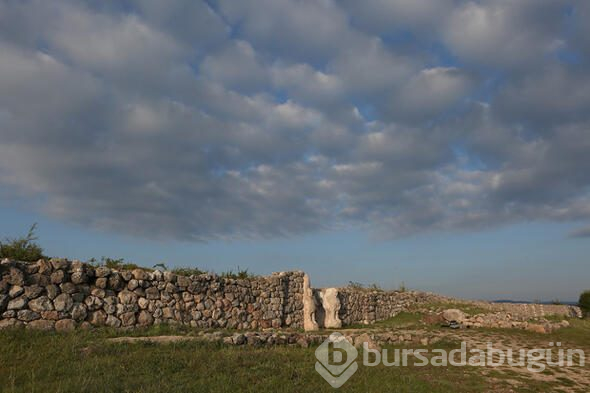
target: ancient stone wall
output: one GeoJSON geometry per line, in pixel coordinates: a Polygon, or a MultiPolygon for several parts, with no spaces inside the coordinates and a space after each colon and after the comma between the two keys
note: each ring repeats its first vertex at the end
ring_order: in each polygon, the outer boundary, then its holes
{"type": "Polygon", "coordinates": [[[411,291],[376,291],[354,288],[336,288],[314,289],[309,286],[309,278],[302,272],[275,273],[270,276],[241,279],[224,278],[210,274],[186,277],[168,272],[142,270],[118,271],[63,259],[27,263],[5,260],[0,263],[0,327],[24,325],[41,329],[69,330],[79,326],[143,327],[162,323],[179,324],[200,328],[254,329],[265,328],[304,328],[311,331],[320,328],[337,328],[358,323],[369,324],[389,318],[420,305],[455,302],[467,303],[490,312],[508,312],[514,320],[524,320],[554,315],[573,317],[581,315],[580,308],[569,306],[527,304],[503,304],[453,299],[430,293],[411,291]]]}
{"type": "Polygon", "coordinates": [[[49,261],[41,260],[35,263],[24,263],[5,260],[0,263],[0,326],[27,325],[34,328],[66,330],[81,326],[139,327],[162,323],[182,324],[202,328],[221,328],[244,329],[291,327],[303,327],[303,272],[276,273],[270,276],[245,279],[222,278],[216,275],[180,276],[169,272],[149,271],[138,269],[131,271],[115,271],[105,267],[94,267],[77,261],[71,262],[64,259],[53,259],[49,261]]]}
{"type": "Polygon", "coordinates": [[[541,318],[548,316],[577,317],[582,318],[582,312],[580,308],[576,306],[564,305],[529,304],[527,303],[501,303],[479,302],[473,302],[474,305],[485,310],[489,310],[491,312],[503,312],[510,313],[512,317],[524,320],[530,319],[541,318]]]}
{"type": "Polygon", "coordinates": [[[441,297],[437,295],[429,293],[412,291],[371,291],[363,289],[345,288],[339,289],[339,295],[341,306],[339,313],[339,317],[342,321],[343,325],[360,324],[370,324],[380,320],[385,320],[407,310],[412,306],[421,303],[440,301],[441,297]]]}

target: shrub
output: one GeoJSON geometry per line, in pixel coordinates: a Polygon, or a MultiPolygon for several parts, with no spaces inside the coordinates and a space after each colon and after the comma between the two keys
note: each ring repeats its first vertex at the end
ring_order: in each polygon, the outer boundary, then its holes
{"type": "Polygon", "coordinates": [[[579,305],[585,314],[586,315],[590,315],[590,290],[588,290],[583,292],[580,296],[579,301],[579,305]]]}
{"type": "MultiPolygon", "coordinates": [[[[102,256],[99,262],[95,258],[91,258],[88,262],[92,265],[96,267],[103,266],[116,270],[132,270],[140,268],[137,264],[133,263],[126,263],[123,258],[113,259],[115,258],[106,257],[102,256]]],[[[150,271],[152,269],[142,268],[141,269],[150,271]]]]}
{"type": "Polygon", "coordinates": [[[221,273],[221,277],[225,278],[240,279],[244,279],[256,277],[254,275],[248,272],[248,269],[242,269],[241,270],[239,266],[237,268],[237,272],[234,273],[231,269],[227,271],[221,273]]]}
{"type": "Polygon", "coordinates": [[[37,225],[35,222],[30,228],[26,236],[12,239],[7,238],[4,242],[0,242],[0,258],[8,258],[21,261],[33,262],[46,257],[43,254],[43,249],[35,242],[37,239],[35,232],[37,225]]]}
{"type": "Polygon", "coordinates": [[[176,267],[178,268],[173,268],[171,271],[176,274],[184,276],[199,275],[207,273],[207,272],[202,270],[198,268],[182,267],[176,267]]]}
{"type": "Polygon", "coordinates": [[[349,281],[349,283],[347,287],[354,290],[362,290],[364,289],[364,285],[361,283],[353,281],[349,281]]]}

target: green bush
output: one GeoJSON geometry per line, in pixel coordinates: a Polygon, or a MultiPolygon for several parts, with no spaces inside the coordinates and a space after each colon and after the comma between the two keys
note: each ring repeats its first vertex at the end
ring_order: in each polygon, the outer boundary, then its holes
{"type": "Polygon", "coordinates": [[[29,230],[28,234],[23,237],[11,239],[7,238],[4,242],[0,242],[0,258],[7,258],[20,261],[33,262],[46,257],[43,254],[43,249],[35,242],[37,239],[35,232],[37,224],[33,224],[29,230]]]}
{"type": "Polygon", "coordinates": [[[116,270],[132,270],[140,268],[144,270],[152,270],[147,268],[141,267],[134,263],[126,263],[123,258],[113,259],[115,258],[106,257],[102,256],[99,262],[94,258],[92,258],[88,261],[92,266],[97,267],[104,266],[116,270]]]}
{"type": "Polygon", "coordinates": [[[579,301],[579,305],[585,314],[586,315],[590,315],[590,290],[588,290],[583,292],[580,296],[579,301]]]}
{"type": "Polygon", "coordinates": [[[238,265],[236,273],[231,269],[229,270],[221,273],[220,276],[224,278],[239,279],[246,279],[255,277],[254,275],[248,272],[248,269],[241,269],[238,265]]]}

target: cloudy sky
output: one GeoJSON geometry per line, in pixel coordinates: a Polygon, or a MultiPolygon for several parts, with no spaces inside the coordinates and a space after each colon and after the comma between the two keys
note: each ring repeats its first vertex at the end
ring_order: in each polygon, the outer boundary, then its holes
{"type": "Polygon", "coordinates": [[[239,265],[260,273],[296,268],[311,272],[315,285],[340,285],[352,280],[395,287],[403,280],[408,286],[468,297],[574,299],[589,281],[590,221],[590,2],[584,0],[340,0],[150,0],[24,1],[0,0],[0,228],[5,236],[23,233],[32,221],[40,224],[41,243],[49,253],[83,259],[98,255],[122,256],[148,266],[165,259],[170,265],[191,264],[220,271],[239,265]]]}

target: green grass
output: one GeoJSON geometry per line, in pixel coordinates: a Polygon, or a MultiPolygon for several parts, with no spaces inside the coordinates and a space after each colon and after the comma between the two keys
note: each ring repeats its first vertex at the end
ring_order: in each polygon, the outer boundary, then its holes
{"type": "MultiPolygon", "coordinates": [[[[126,344],[107,343],[104,339],[117,335],[117,331],[107,330],[81,331],[65,334],[18,330],[0,331],[0,391],[5,392],[231,392],[241,391],[262,392],[331,392],[335,391],[315,372],[315,348],[283,347],[233,347],[220,344],[190,341],[170,344],[152,344],[148,343],[126,344]]],[[[338,391],[347,392],[488,392],[490,387],[476,370],[465,368],[415,367],[366,367],[359,364],[358,372],[338,391]]],[[[133,334],[151,335],[162,334],[167,330],[149,330],[133,334]]],[[[179,333],[172,328],[168,333],[179,333]]]]}
{"type": "MultiPolygon", "coordinates": [[[[22,330],[0,330],[0,392],[237,392],[331,392],[335,391],[315,372],[315,347],[307,348],[280,346],[255,348],[246,346],[236,347],[197,341],[189,341],[166,344],[140,343],[128,344],[107,342],[108,338],[120,336],[195,335],[199,332],[191,328],[162,325],[146,329],[126,332],[112,329],[79,330],[71,333],[52,333],[22,330]]],[[[359,363],[358,372],[338,391],[347,392],[509,392],[555,392],[572,384],[571,380],[559,379],[553,382],[534,380],[510,370],[487,371],[477,367],[387,367],[383,366],[367,367],[359,363]]],[[[590,348],[590,320],[569,320],[572,326],[542,337],[529,332],[501,328],[497,333],[507,337],[515,335],[538,342],[560,341],[582,348],[590,348]]],[[[394,318],[380,323],[391,328],[417,323],[420,314],[402,313],[394,318]]],[[[446,340],[432,346],[410,345],[411,348],[439,348],[448,350],[458,347],[458,342],[446,340]]],[[[383,347],[391,350],[404,345],[383,347]]]]}
{"type": "Polygon", "coordinates": [[[458,309],[469,315],[472,315],[489,313],[490,311],[485,309],[466,302],[432,302],[430,303],[421,303],[416,305],[415,307],[420,310],[437,309],[443,310],[450,309],[458,309]]]}
{"type": "Polygon", "coordinates": [[[418,313],[408,312],[402,312],[397,315],[393,317],[386,320],[378,321],[373,324],[369,325],[359,324],[354,324],[345,327],[348,329],[366,329],[367,327],[374,328],[393,328],[410,327],[415,326],[421,323],[422,314],[418,313]]]}

